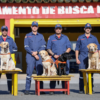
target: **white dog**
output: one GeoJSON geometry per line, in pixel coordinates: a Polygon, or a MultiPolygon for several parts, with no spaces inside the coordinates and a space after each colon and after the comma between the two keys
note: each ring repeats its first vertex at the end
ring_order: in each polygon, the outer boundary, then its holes
{"type": "Polygon", "coordinates": [[[50,56],[49,56],[47,51],[43,50],[39,52],[40,55],[42,59],[43,68],[43,72],[42,76],[53,76],[57,75],[57,71],[55,67],[54,63],[50,56]]]}
{"type": "Polygon", "coordinates": [[[9,49],[9,43],[7,42],[3,42],[0,44],[1,48],[0,59],[1,67],[0,65],[0,70],[4,70],[2,69],[7,70],[11,70],[15,69],[15,65],[11,57],[11,55],[9,49]]]}
{"type": "Polygon", "coordinates": [[[87,47],[89,51],[88,58],[88,62],[89,64],[88,69],[100,69],[99,55],[99,54],[97,50],[97,45],[93,43],[90,43],[87,47]]]}

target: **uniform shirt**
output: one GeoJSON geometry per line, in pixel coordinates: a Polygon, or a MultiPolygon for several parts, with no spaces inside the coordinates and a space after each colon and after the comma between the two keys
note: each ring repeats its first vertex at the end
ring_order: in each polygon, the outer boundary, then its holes
{"type": "Polygon", "coordinates": [[[51,35],[48,40],[47,47],[47,49],[51,49],[53,53],[57,55],[61,55],[63,53],[68,49],[66,48],[71,48],[71,44],[67,36],[62,34],[61,35],[59,39],[56,34],[52,35],[51,35]]]}
{"type": "Polygon", "coordinates": [[[98,47],[98,50],[100,50],[98,41],[96,37],[91,34],[89,34],[91,35],[87,38],[85,34],[84,34],[80,36],[79,35],[76,45],[76,49],[74,49],[80,51],[80,54],[84,56],[88,56],[88,50],[87,45],[91,43],[95,43],[98,47]]]}
{"type": "Polygon", "coordinates": [[[6,41],[6,38],[3,38],[4,41],[6,41]]]}
{"type": "Polygon", "coordinates": [[[26,34],[24,41],[24,45],[25,49],[27,52],[27,53],[32,54],[32,51],[36,51],[40,52],[41,50],[45,50],[46,46],[46,43],[42,34],[38,33],[36,35],[32,33],[34,32],[29,32],[31,33],[26,34]]]}
{"type": "MultiPolygon", "coordinates": [[[[6,40],[5,41],[6,42],[10,43],[9,44],[9,47],[10,53],[14,53],[17,52],[17,45],[16,44],[11,37],[7,36],[6,40]]],[[[2,34],[0,37],[0,43],[3,42],[4,42],[4,39],[2,38],[2,34]]],[[[0,46],[0,50],[1,52],[1,48],[0,46]]]]}

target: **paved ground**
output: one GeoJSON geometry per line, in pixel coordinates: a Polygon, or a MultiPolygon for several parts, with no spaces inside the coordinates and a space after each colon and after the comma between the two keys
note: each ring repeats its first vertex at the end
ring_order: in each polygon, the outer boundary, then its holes
{"type": "MultiPolygon", "coordinates": [[[[50,94],[49,96],[49,92],[45,92],[47,93],[44,95],[37,96],[34,94],[34,90],[35,86],[33,83],[31,87],[30,95],[26,96],[27,95],[24,95],[23,91],[24,93],[25,84],[19,84],[18,90],[19,90],[18,96],[16,97],[13,96],[6,91],[7,90],[7,86],[6,85],[2,85],[1,83],[0,88],[0,100],[23,100],[21,99],[26,100],[100,100],[100,86],[99,84],[95,84],[94,86],[94,90],[96,93],[92,95],[78,94],[78,84],[71,84],[70,87],[70,94],[69,96],[61,93],[62,92],[56,92],[56,94],[51,96],[50,94]]],[[[49,85],[48,84],[44,84],[45,89],[46,88],[49,88],[49,85]]],[[[57,87],[61,87],[61,85],[58,86],[57,84],[57,87]]]]}

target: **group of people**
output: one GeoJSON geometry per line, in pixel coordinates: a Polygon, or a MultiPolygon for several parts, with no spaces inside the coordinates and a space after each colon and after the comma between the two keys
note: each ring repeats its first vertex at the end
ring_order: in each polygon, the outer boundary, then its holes
{"type": "MultiPolygon", "coordinates": [[[[37,75],[42,75],[43,71],[42,61],[40,56],[39,53],[42,50],[47,50],[54,62],[62,54],[66,52],[69,53],[71,50],[71,44],[69,39],[66,35],[62,34],[62,26],[59,24],[56,25],[54,30],[55,32],[55,34],[51,35],[48,39],[47,45],[44,38],[42,34],[38,33],[38,27],[39,29],[38,23],[34,21],[31,26],[32,32],[26,34],[24,41],[24,47],[27,53],[26,56],[26,60],[27,66],[26,75],[27,73],[26,80],[25,93],[23,94],[27,95],[29,94],[31,83],[31,77],[35,66],[36,68],[37,75]]],[[[97,38],[91,34],[92,27],[91,26],[89,23],[87,23],[84,28],[85,33],[83,35],[79,36],[77,40],[75,52],[76,52],[76,63],[79,64],[79,69],[86,69],[88,66],[88,50],[87,45],[91,43],[93,43],[97,44],[98,48],[99,52],[100,51],[99,44],[97,38]]],[[[14,42],[12,38],[7,35],[8,31],[8,30],[7,26],[2,26],[1,30],[2,34],[0,37],[0,42],[7,41],[10,45],[12,49],[11,48],[10,52],[13,53],[18,50],[17,49],[16,43],[14,42]]],[[[81,72],[79,72],[79,93],[84,93],[83,76],[81,72]]],[[[8,89],[11,93],[11,77],[13,77],[9,74],[7,74],[8,84],[8,89]]],[[[56,85],[56,82],[54,81],[50,81],[50,88],[54,89],[56,85]]],[[[67,60],[66,69],[66,74],[69,74],[69,69],[70,65],[69,64],[69,60],[67,60]]],[[[40,84],[40,88],[43,88],[43,83],[41,80],[40,84]]],[[[62,88],[64,88],[64,82],[62,82],[62,88]]],[[[54,92],[50,92],[51,95],[55,93],[54,92]]],[[[41,92],[41,94],[45,94],[45,92],[41,92]]]]}

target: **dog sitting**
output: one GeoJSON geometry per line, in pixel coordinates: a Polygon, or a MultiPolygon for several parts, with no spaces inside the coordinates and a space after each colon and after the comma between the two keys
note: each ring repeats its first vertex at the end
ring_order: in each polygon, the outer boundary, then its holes
{"type": "Polygon", "coordinates": [[[53,76],[57,75],[57,73],[54,62],[53,61],[50,56],[49,56],[47,51],[43,50],[39,52],[40,55],[42,59],[43,68],[43,72],[42,76],[53,76]]]}
{"type": "Polygon", "coordinates": [[[63,53],[55,62],[57,70],[57,74],[60,76],[63,75],[67,75],[66,72],[66,61],[70,59],[71,59],[71,57],[69,53],[63,53]]]}
{"type": "Polygon", "coordinates": [[[9,43],[7,42],[3,42],[0,44],[1,48],[0,59],[0,65],[1,63],[0,70],[11,70],[15,69],[15,65],[11,57],[11,55],[9,49],[9,43]]]}
{"type": "Polygon", "coordinates": [[[99,59],[99,54],[97,49],[97,45],[94,43],[90,43],[90,45],[89,43],[87,47],[89,51],[88,56],[88,66],[89,64],[88,69],[100,69],[100,65],[99,62],[100,64],[99,59]]]}

